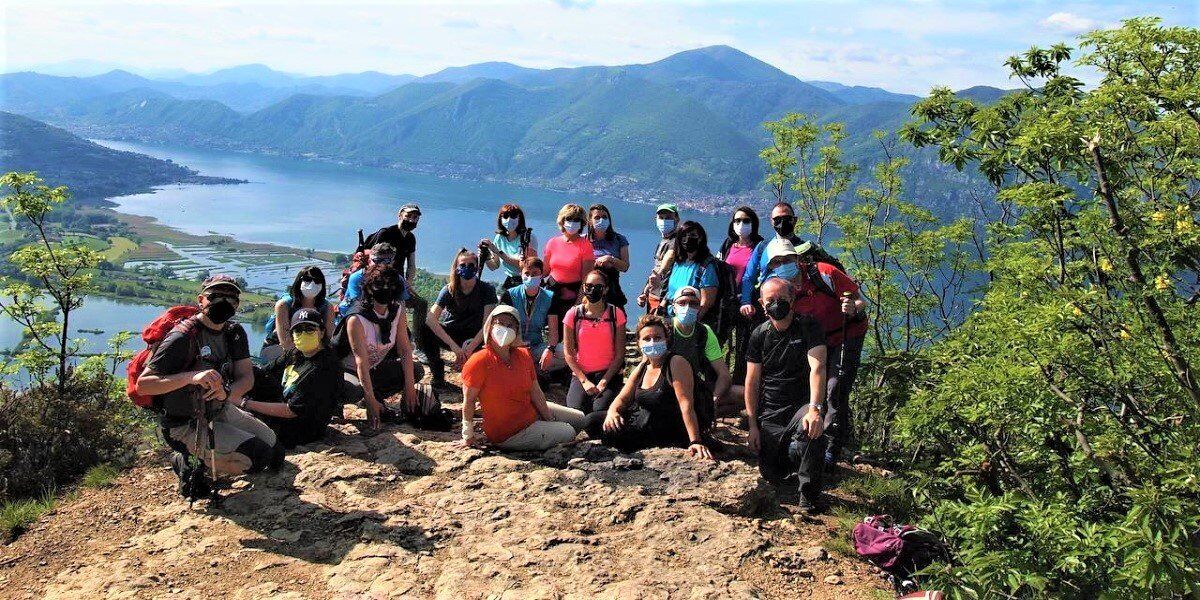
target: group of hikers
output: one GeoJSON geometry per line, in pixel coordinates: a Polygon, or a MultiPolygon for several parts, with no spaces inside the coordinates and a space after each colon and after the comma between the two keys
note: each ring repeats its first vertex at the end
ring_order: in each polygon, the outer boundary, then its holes
{"type": "Polygon", "coordinates": [[[629,280],[630,248],[605,205],[565,205],[557,214],[558,233],[540,245],[518,204],[504,204],[497,213],[495,235],[456,252],[445,285],[430,304],[414,290],[420,207],[412,203],[399,208],[397,222],[363,238],[340,281],[330,281],[318,267],[303,267],[277,303],[259,359],[252,359],[245,329],[234,321],[243,291],[230,275],[211,275],[201,284],[197,308],[181,314],[172,309],[143,334],[150,346],[130,368],[130,391],[153,400],[183,493],[197,497],[219,476],[279,468],[287,449],[321,440],[346,403],[358,403],[366,410],[368,431],[386,422],[407,422],[420,429],[448,431],[459,423],[463,446],[489,444],[503,451],[543,450],[575,440],[581,432],[625,453],[653,447],[678,447],[703,460],[724,448],[711,433],[716,418],[746,412],[749,444],[767,481],[799,490],[802,511],[822,507],[822,475],[846,448],[851,427],[848,401],[868,324],[859,290],[840,263],[815,244],[796,236],[797,218],[791,205],[779,202],[769,213],[773,234],[764,235],[757,212],[747,205],[736,209],[715,255],[701,223],[683,219],[675,204],[658,204],[654,216],[661,239],[653,251],[653,269],[634,291],[634,302],[645,311],[629,329],[624,279],[629,280]],[[461,373],[462,416],[442,408],[438,393],[459,392],[446,381],[447,360],[461,373]],[[547,386],[564,386],[563,404],[547,401],[547,386]],[[505,277],[499,287],[481,279],[486,269],[505,277]],[[625,343],[632,334],[639,357],[628,362],[625,343]],[[483,437],[475,432],[478,407],[483,437]]]}

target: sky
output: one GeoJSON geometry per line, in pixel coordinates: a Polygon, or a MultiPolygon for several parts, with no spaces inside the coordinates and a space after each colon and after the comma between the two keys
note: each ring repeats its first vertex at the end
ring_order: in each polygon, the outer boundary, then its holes
{"type": "Polygon", "coordinates": [[[893,91],[923,94],[937,84],[959,89],[975,85],[1013,86],[1002,65],[1004,58],[1032,46],[1071,40],[1089,30],[1117,25],[1123,17],[1157,15],[1169,24],[1200,26],[1200,0],[1057,1],[915,0],[754,2],[733,0],[619,1],[597,0],[477,0],[473,2],[314,2],[298,1],[211,2],[181,1],[126,2],[2,0],[0,67],[5,72],[24,70],[86,75],[118,67],[152,75],[177,71],[205,72],[238,64],[261,63],[282,71],[315,75],[372,70],[423,75],[448,67],[487,61],[506,61],[538,68],[647,63],[684,50],[715,44],[731,45],[802,79],[882,87],[893,91]]]}

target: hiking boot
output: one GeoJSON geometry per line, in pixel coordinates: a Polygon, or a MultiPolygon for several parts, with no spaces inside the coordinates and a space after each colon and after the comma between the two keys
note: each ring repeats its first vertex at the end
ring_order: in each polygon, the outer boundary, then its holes
{"type": "Polygon", "coordinates": [[[198,465],[194,465],[187,455],[179,452],[173,452],[171,459],[172,469],[178,478],[178,485],[177,490],[180,495],[190,501],[209,497],[212,491],[209,479],[202,463],[198,465]]]}
{"type": "Polygon", "coordinates": [[[448,409],[442,408],[436,408],[430,414],[414,416],[412,420],[414,426],[420,429],[443,432],[452,430],[457,421],[454,417],[454,413],[448,409]]]}
{"type": "Polygon", "coordinates": [[[808,516],[819,514],[824,511],[826,507],[820,498],[811,498],[802,493],[797,503],[797,509],[799,513],[808,516]]]}

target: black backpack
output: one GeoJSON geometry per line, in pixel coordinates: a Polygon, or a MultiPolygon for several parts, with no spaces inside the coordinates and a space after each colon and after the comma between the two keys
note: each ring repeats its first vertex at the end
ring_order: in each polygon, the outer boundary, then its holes
{"type": "Polygon", "coordinates": [[[701,322],[709,325],[717,336],[719,343],[723,346],[727,343],[735,323],[740,306],[740,299],[739,286],[735,280],[733,268],[727,263],[714,257],[709,257],[703,265],[697,266],[690,285],[700,290],[700,282],[709,265],[713,265],[716,272],[718,284],[717,289],[717,300],[715,304],[705,315],[701,322]]]}

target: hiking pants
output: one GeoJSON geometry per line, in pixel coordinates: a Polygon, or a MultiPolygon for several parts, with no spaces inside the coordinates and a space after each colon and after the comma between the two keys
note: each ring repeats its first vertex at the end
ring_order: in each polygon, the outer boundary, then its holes
{"type": "Polygon", "coordinates": [[[548,407],[556,421],[538,420],[497,445],[502,449],[513,451],[546,450],[556,445],[568,443],[574,440],[578,432],[584,429],[585,414],[581,412],[555,403],[547,402],[548,407]]]}
{"type": "Polygon", "coordinates": [[[843,339],[842,344],[829,347],[827,363],[829,376],[827,380],[827,413],[825,419],[826,434],[829,438],[829,448],[835,455],[845,448],[853,434],[853,425],[851,419],[850,396],[858,371],[865,337],[843,339]],[[840,364],[845,353],[844,364],[840,364]]]}
{"type": "MultiPolygon", "coordinates": [[[[215,462],[217,473],[235,475],[262,470],[269,466],[278,450],[277,435],[270,427],[250,413],[226,402],[212,417],[215,436],[215,462]]],[[[180,425],[168,428],[164,431],[171,441],[182,444],[192,456],[200,458],[209,469],[213,467],[213,452],[209,450],[208,426],[202,426],[194,419],[180,425]]]]}
{"type": "MultiPolygon", "coordinates": [[[[412,315],[408,322],[410,325],[410,341],[414,347],[424,349],[423,341],[426,336],[426,330],[425,321],[429,311],[428,302],[417,294],[410,288],[410,298],[404,302],[406,307],[412,310],[412,315]]],[[[428,336],[432,337],[431,332],[428,336]]]]}
{"type": "MultiPolygon", "coordinates": [[[[425,355],[432,375],[432,380],[435,384],[445,382],[445,361],[441,354],[441,350],[450,348],[426,325],[421,325],[420,329],[423,331],[420,344],[420,348],[425,355]]],[[[456,344],[461,345],[470,340],[477,334],[479,330],[471,330],[461,327],[443,326],[446,332],[456,344]]]]}
{"type": "MultiPolygon", "coordinates": [[[[623,385],[623,379],[619,370],[602,393],[595,396],[590,396],[585,392],[582,384],[576,377],[572,377],[565,400],[567,407],[587,414],[597,411],[606,411],[623,385]]],[[[588,380],[594,384],[598,383],[604,376],[607,371],[599,371],[586,374],[588,380]]]]}
{"type": "Polygon", "coordinates": [[[785,426],[770,422],[759,422],[760,438],[759,463],[762,475],[766,480],[776,485],[781,485],[794,473],[797,477],[797,489],[808,500],[816,502],[821,493],[823,482],[824,453],[828,437],[823,435],[812,441],[804,433],[800,432],[800,423],[804,413],[808,411],[808,406],[803,406],[785,426]]]}

